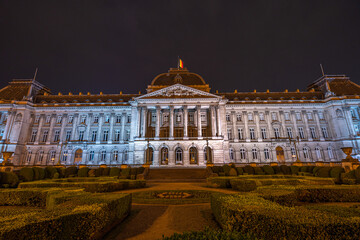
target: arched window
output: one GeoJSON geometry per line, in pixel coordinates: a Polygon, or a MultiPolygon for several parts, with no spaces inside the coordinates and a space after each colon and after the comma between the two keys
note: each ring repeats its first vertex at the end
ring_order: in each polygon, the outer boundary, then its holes
{"type": "Polygon", "coordinates": [[[43,160],[44,155],[44,151],[42,150],[41,149],[38,153],[37,162],[41,164],[43,160]]]}
{"type": "Polygon", "coordinates": [[[163,147],[162,149],[161,147],[161,164],[167,165],[168,163],[168,149],[167,147],[163,147]]]}
{"type": "Polygon", "coordinates": [[[106,150],[102,150],[101,152],[101,156],[100,157],[101,161],[105,161],[106,159],[106,150]]]}
{"type": "Polygon", "coordinates": [[[257,160],[258,158],[258,154],[257,149],[253,148],[255,149],[252,149],[252,156],[254,160],[257,160]]]}
{"type": "Polygon", "coordinates": [[[296,151],[295,147],[291,147],[291,151],[292,159],[295,160],[297,159],[296,152],[296,151]]]}
{"type": "Polygon", "coordinates": [[[68,150],[64,150],[62,156],[62,162],[66,162],[67,160],[68,154],[68,150]]]}
{"type": "Polygon", "coordinates": [[[306,147],[303,148],[304,157],[307,161],[310,157],[310,153],[308,148],[306,147]]]}
{"type": "Polygon", "coordinates": [[[181,164],[182,162],[182,154],[183,152],[181,148],[179,147],[177,147],[175,151],[175,163],[177,164],[181,164]]]}
{"type": "Polygon", "coordinates": [[[198,160],[197,157],[198,159],[197,149],[195,147],[191,147],[189,151],[190,164],[197,164],[198,160]]]}
{"type": "Polygon", "coordinates": [[[319,147],[316,147],[315,150],[316,156],[318,160],[321,159],[322,159],[321,150],[319,147]]]}
{"type": "Polygon", "coordinates": [[[245,158],[246,160],[246,150],[242,148],[241,150],[240,148],[240,159],[244,160],[245,158]]]}
{"type": "Polygon", "coordinates": [[[119,154],[118,150],[114,150],[112,156],[112,160],[117,162],[119,159],[119,154]]]}
{"type": "Polygon", "coordinates": [[[126,148],[123,153],[123,161],[125,164],[128,160],[128,151],[126,148]]]}
{"type": "Polygon", "coordinates": [[[30,149],[27,153],[26,160],[27,163],[30,163],[31,162],[32,154],[31,150],[30,149]]]}
{"type": "Polygon", "coordinates": [[[56,151],[53,150],[49,151],[49,155],[48,153],[49,157],[48,162],[54,163],[55,161],[56,151]]]}
{"type": "Polygon", "coordinates": [[[231,147],[229,150],[229,154],[230,160],[234,160],[234,151],[231,147]]]}
{"type": "Polygon", "coordinates": [[[264,156],[265,160],[269,160],[270,158],[269,149],[265,148],[264,151],[264,156]]]}
{"type": "Polygon", "coordinates": [[[89,153],[89,160],[90,162],[94,160],[95,153],[92,149],[89,153]]]}
{"type": "Polygon", "coordinates": [[[328,151],[328,155],[330,159],[334,159],[335,158],[333,150],[331,146],[328,146],[327,151],[328,151]]]}

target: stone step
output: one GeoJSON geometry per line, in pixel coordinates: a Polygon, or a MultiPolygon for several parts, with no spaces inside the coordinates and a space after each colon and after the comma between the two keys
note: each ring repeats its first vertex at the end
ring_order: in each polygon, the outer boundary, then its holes
{"type": "Polygon", "coordinates": [[[162,180],[167,179],[206,179],[206,170],[204,169],[173,169],[169,168],[163,169],[154,169],[150,168],[149,173],[147,179],[151,180],[160,179],[162,180]]]}

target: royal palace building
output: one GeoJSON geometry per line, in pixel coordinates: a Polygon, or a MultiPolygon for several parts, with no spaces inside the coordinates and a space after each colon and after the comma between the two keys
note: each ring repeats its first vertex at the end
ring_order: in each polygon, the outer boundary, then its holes
{"type": "Polygon", "coordinates": [[[167,72],[156,76],[147,88],[147,94],[126,94],[121,92],[113,94],[72,93],[66,94],[53,94],[50,89],[33,79],[24,79],[14,80],[0,90],[0,150],[15,152],[11,160],[16,165],[54,165],[59,163],[68,165],[75,164],[98,165],[142,164],[149,163],[154,167],[163,166],[173,167],[180,166],[205,166],[208,161],[217,164],[233,162],[238,163],[246,163],[253,162],[266,164],[272,162],[286,163],[295,161],[312,162],[318,161],[337,162],[345,157],[340,147],[353,147],[356,158],[360,153],[359,145],[360,139],[359,125],[360,121],[360,87],[344,75],[325,75],[308,86],[306,91],[262,92],[236,92],[224,93],[210,91],[210,87],[200,75],[190,72],[185,68],[172,68],[167,72]]]}

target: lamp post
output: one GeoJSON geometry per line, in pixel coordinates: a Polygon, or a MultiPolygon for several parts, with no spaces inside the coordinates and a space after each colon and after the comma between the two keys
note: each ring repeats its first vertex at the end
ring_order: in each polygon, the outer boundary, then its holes
{"type": "Polygon", "coordinates": [[[298,152],[296,143],[299,143],[300,139],[298,135],[295,139],[290,138],[290,137],[289,135],[289,140],[290,144],[293,143],[294,145],[296,156],[296,161],[294,161],[298,164],[301,163],[301,162],[298,156],[298,152]]]}
{"type": "Polygon", "coordinates": [[[215,165],[213,163],[211,159],[210,161],[210,153],[209,148],[208,137],[206,137],[206,155],[207,161],[206,166],[210,166],[211,167],[215,165]]]}

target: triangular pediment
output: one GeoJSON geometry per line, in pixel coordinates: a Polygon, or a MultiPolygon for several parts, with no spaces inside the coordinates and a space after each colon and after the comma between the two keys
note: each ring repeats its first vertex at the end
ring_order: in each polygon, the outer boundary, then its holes
{"type": "Polygon", "coordinates": [[[206,92],[193,88],[180,84],[174,84],[174,85],[152,92],[136,98],[137,99],[157,99],[162,98],[160,99],[185,98],[220,98],[222,97],[206,92]]]}

